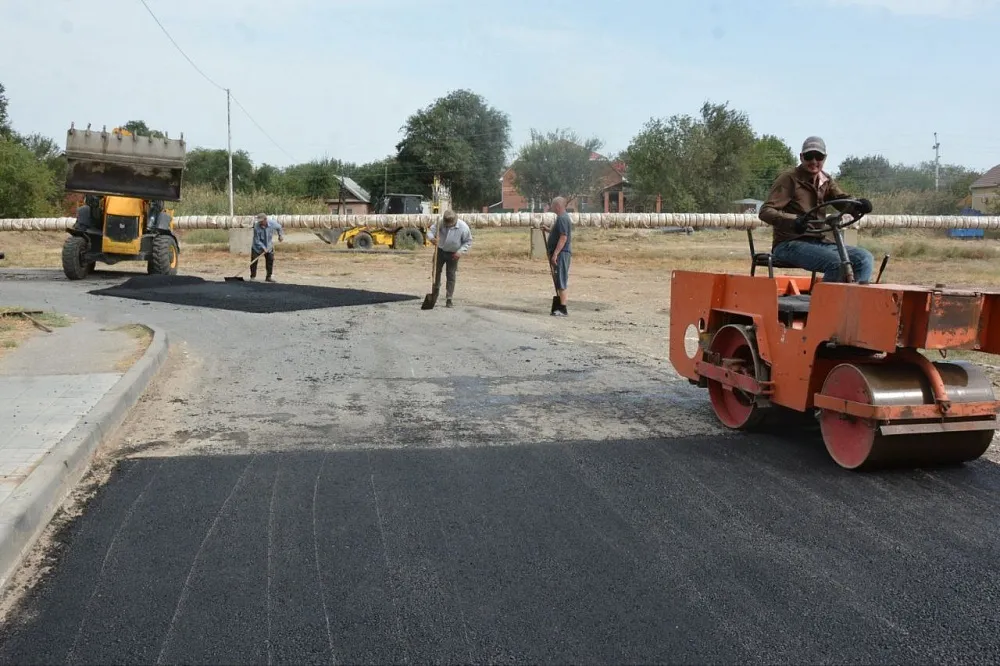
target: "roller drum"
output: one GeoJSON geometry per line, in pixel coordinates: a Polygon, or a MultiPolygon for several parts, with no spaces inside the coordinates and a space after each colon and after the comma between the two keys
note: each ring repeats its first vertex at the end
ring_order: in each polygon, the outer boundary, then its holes
{"type": "MultiPolygon", "coordinates": [[[[827,450],[837,463],[849,469],[860,469],[905,466],[921,467],[962,463],[976,459],[987,450],[994,436],[993,428],[929,433],[909,432],[887,435],[878,430],[884,425],[917,425],[929,422],[905,420],[882,422],[848,416],[823,409],[820,415],[821,430],[827,450]]],[[[870,405],[892,407],[935,404],[934,393],[928,378],[918,366],[909,364],[886,363],[882,364],[843,364],[836,367],[827,376],[822,390],[822,394],[870,405]]],[[[976,365],[960,361],[933,363],[941,376],[949,399],[952,404],[993,401],[995,397],[991,382],[976,365]]],[[[977,419],[948,419],[949,422],[974,421],[987,426],[996,422],[981,417],[977,419]]]]}

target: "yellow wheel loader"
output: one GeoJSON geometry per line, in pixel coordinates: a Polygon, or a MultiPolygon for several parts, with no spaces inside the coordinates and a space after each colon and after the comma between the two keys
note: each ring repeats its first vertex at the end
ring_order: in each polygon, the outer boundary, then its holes
{"type": "Polygon", "coordinates": [[[184,139],[157,138],[137,135],[118,128],[102,132],[80,131],[71,126],[68,133],[65,154],[68,164],[66,191],[84,194],[84,204],[78,208],[76,222],[70,230],[61,252],[64,274],[71,280],[84,279],[99,262],[111,265],[124,261],[146,261],[148,274],[172,275],[177,273],[180,250],[174,227],[172,210],[166,208],[165,202],[179,201],[186,154],[184,139]]]}
{"type": "MultiPolygon", "coordinates": [[[[412,227],[381,228],[373,226],[361,225],[347,228],[317,231],[316,235],[326,243],[331,244],[345,243],[349,249],[370,250],[377,246],[387,246],[391,249],[397,249],[406,245],[424,246],[430,245],[425,236],[429,229],[412,227]]],[[[379,198],[380,202],[375,206],[374,215],[416,214],[429,213],[432,209],[425,204],[420,194],[388,194],[379,198]]],[[[437,212],[435,203],[433,213],[437,212]]]]}

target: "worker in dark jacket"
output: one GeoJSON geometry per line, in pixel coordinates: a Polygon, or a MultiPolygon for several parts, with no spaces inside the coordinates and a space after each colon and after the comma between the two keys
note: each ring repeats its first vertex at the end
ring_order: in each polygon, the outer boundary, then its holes
{"type": "MultiPolygon", "coordinates": [[[[263,254],[266,268],[266,282],[274,282],[272,275],[274,266],[274,253],[273,236],[277,231],[279,241],[283,242],[284,238],[283,227],[274,219],[269,219],[266,214],[260,212],[257,216],[257,221],[253,228],[251,251],[251,263],[263,254]]],[[[259,261],[250,265],[250,278],[255,280],[259,261]]]]}
{"type": "MultiPolygon", "coordinates": [[[[772,255],[776,259],[802,269],[823,273],[823,281],[836,282],[840,280],[839,271],[840,259],[837,248],[828,228],[804,217],[805,213],[824,202],[851,197],[844,192],[830,175],[822,169],[828,155],[825,143],[820,137],[809,137],[803,144],[798,166],[779,175],[759,213],[759,219],[773,227],[772,255]]],[[[867,284],[871,278],[874,262],[873,255],[863,248],[848,245],[847,250],[853,269],[856,282],[867,284]]],[[[844,210],[843,206],[834,206],[844,213],[866,214],[872,210],[868,199],[860,199],[861,209],[844,210]]]]}

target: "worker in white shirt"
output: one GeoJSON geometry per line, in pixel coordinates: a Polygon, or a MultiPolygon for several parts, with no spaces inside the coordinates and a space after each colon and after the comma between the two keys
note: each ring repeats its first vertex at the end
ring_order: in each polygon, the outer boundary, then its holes
{"type": "Polygon", "coordinates": [[[446,267],[446,307],[453,307],[453,298],[457,277],[458,262],[461,255],[467,254],[472,245],[472,236],[470,228],[466,222],[458,218],[454,211],[449,210],[444,213],[441,225],[433,224],[427,233],[428,240],[437,246],[437,255],[434,276],[433,295],[436,300],[439,293],[442,267],[446,267]]]}

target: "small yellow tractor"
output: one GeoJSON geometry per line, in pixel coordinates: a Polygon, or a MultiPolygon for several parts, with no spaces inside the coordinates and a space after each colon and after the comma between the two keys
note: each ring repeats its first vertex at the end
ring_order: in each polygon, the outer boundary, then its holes
{"type": "MultiPolygon", "coordinates": [[[[397,249],[401,246],[409,244],[420,246],[427,245],[425,229],[413,227],[381,228],[376,226],[358,225],[317,235],[326,242],[334,244],[344,242],[350,249],[369,250],[377,246],[388,246],[392,249],[397,249]]],[[[382,198],[374,213],[379,215],[398,214],[419,214],[424,212],[422,197],[416,194],[389,194],[382,198]]]]}
{"type": "MultiPolygon", "coordinates": [[[[350,249],[370,250],[380,245],[396,249],[407,245],[426,246],[430,244],[426,238],[428,228],[408,227],[382,228],[372,225],[357,225],[342,229],[317,231],[316,235],[325,242],[330,244],[345,243],[350,249]]],[[[422,195],[393,193],[378,196],[372,214],[379,215],[423,214],[437,216],[450,206],[450,196],[447,190],[441,183],[439,177],[435,176],[433,181],[431,202],[427,202],[422,195]]],[[[367,202],[371,199],[370,195],[356,184],[348,180],[348,186],[355,185],[355,194],[367,202]]]]}
{"type": "Polygon", "coordinates": [[[179,140],[162,137],[140,136],[119,128],[108,131],[76,130],[72,125],[68,132],[65,154],[68,164],[66,191],[84,194],[84,204],[78,208],[75,225],[70,228],[62,252],[63,271],[69,280],[84,279],[99,262],[111,265],[124,261],[146,261],[148,274],[176,275],[180,252],[178,240],[174,233],[173,212],[165,207],[165,202],[179,201],[186,153],[183,135],[179,140]]]}

